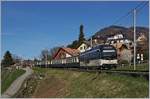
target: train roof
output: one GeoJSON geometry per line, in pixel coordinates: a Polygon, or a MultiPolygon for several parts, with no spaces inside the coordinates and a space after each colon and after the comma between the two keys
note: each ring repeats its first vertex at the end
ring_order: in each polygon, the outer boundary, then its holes
{"type": "Polygon", "coordinates": [[[87,52],[91,51],[95,49],[97,49],[106,48],[104,49],[116,48],[112,45],[100,44],[98,45],[97,45],[93,47],[89,50],[86,51],[80,54],[83,54],[87,52]]]}
{"type": "Polygon", "coordinates": [[[93,49],[97,49],[106,48],[104,47],[109,48],[114,48],[114,46],[105,44],[100,44],[98,45],[97,45],[92,48],[91,47],[91,51],[93,49]]]}

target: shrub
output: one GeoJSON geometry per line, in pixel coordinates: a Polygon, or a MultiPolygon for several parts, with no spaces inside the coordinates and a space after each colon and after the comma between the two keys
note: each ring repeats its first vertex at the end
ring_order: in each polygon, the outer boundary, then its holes
{"type": "Polygon", "coordinates": [[[130,63],[126,60],[121,60],[120,59],[119,64],[128,64],[130,63]]]}
{"type": "Polygon", "coordinates": [[[144,59],[144,60],[148,60],[149,58],[149,51],[144,51],[143,55],[144,59]]]}

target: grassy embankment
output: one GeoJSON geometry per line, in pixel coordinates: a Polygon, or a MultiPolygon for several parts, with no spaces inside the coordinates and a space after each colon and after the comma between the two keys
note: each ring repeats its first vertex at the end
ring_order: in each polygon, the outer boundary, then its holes
{"type": "MultiPolygon", "coordinates": [[[[137,72],[138,70],[143,71],[149,71],[149,64],[147,63],[143,63],[145,64],[136,64],[136,68],[137,72]]],[[[120,70],[134,70],[134,65],[128,66],[130,65],[125,66],[127,65],[123,66],[119,66],[115,69],[120,70]]]]}
{"type": "Polygon", "coordinates": [[[5,92],[7,88],[11,85],[11,83],[21,75],[25,73],[25,70],[20,70],[22,69],[18,70],[14,69],[14,70],[11,71],[11,70],[2,69],[1,74],[1,93],[5,92]]]}
{"type": "Polygon", "coordinates": [[[53,69],[43,68],[39,68],[35,67],[34,70],[36,74],[44,74],[45,76],[40,82],[37,86],[32,96],[33,97],[38,97],[42,98],[47,97],[45,98],[51,97],[55,97],[59,98],[62,97],[67,98],[65,97],[78,98],[76,97],[83,98],[107,98],[105,97],[114,98],[118,98],[122,97],[130,98],[134,97],[135,98],[139,98],[148,97],[149,89],[149,81],[141,77],[134,78],[134,77],[127,76],[121,75],[114,75],[102,73],[100,74],[84,72],[80,72],[63,70],[53,69]]]}

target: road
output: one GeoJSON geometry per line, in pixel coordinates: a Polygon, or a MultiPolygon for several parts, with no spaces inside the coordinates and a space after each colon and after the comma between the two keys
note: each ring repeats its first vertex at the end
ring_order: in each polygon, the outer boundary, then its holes
{"type": "Polygon", "coordinates": [[[1,98],[9,98],[13,96],[13,94],[14,96],[16,92],[17,93],[21,87],[23,82],[24,82],[25,79],[33,73],[33,70],[31,68],[27,67],[28,68],[22,68],[27,71],[26,72],[15,80],[6,91],[2,94],[1,98]]]}

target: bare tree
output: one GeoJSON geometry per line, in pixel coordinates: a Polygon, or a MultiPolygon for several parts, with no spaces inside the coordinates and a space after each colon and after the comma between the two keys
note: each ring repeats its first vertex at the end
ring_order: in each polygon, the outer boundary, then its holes
{"type": "Polygon", "coordinates": [[[50,53],[51,57],[52,58],[55,54],[61,47],[54,47],[50,49],[50,53]]]}
{"type": "Polygon", "coordinates": [[[12,56],[15,63],[22,63],[20,62],[24,59],[23,58],[15,54],[12,55],[12,56]]]}
{"type": "Polygon", "coordinates": [[[45,49],[41,51],[41,56],[40,54],[41,60],[47,60],[48,55],[49,53],[48,49],[45,49]]]}
{"type": "Polygon", "coordinates": [[[59,49],[60,48],[65,46],[59,46],[61,47],[57,46],[59,47],[54,47],[48,50],[49,49],[45,49],[41,51],[41,53],[40,57],[41,61],[48,61],[52,59],[54,55],[59,49]]]}

